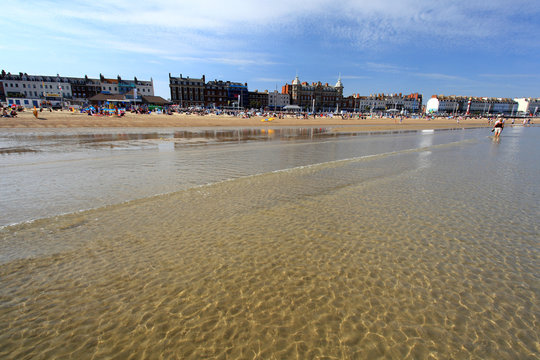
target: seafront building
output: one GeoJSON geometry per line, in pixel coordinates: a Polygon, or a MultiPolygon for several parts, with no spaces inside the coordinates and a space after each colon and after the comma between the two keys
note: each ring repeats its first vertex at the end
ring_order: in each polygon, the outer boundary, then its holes
{"type": "Polygon", "coordinates": [[[379,94],[372,94],[368,96],[362,96],[358,94],[355,94],[343,99],[341,108],[348,111],[353,112],[371,113],[376,112],[417,113],[421,111],[422,107],[422,95],[418,93],[403,95],[402,93],[386,94],[383,93],[379,94]]]}
{"type": "Polygon", "coordinates": [[[249,99],[249,108],[258,109],[266,109],[269,105],[269,95],[268,90],[267,90],[260,92],[257,90],[253,91],[249,91],[248,93],[249,99]]]}
{"type": "MultiPolygon", "coordinates": [[[[218,80],[207,81],[204,74],[200,78],[182,77],[173,77],[169,72],[170,103],[185,107],[192,107],[222,109],[244,109],[248,108],[275,111],[294,108],[298,111],[309,112],[401,113],[419,113],[424,110],[422,94],[416,93],[405,95],[401,93],[361,95],[355,94],[343,97],[344,87],[340,76],[335,85],[320,82],[301,82],[297,74],[291,84],[282,85],[282,91],[249,91],[247,83],[218,80]]],[[[100,73],[99,78],[75,77],[40,75],[30,75],[26,73],[10,74],[3,70],[0,74],[0,101],[7,104],[27,107],[88,105],[86,104],[101,105],[108,103],[166,105],[169,101],[154,95],[153,80],[123,79],[119,75],[115,78],[108,78],[100,73]]],[[[433,95],[426,103],[425,112],[446,115],[486,115],[490,114],[519,115],[539,115],[540,98],[503,98],[433,95]]]]}
{"type": "Polygon", "coordinates": [[[172,77],[169,72],[169,84],[171,95],[171,101],[178,104],[182,107],[198,106],[201,107],[205,106],[205,74],[200,78],[192,78],[188,77],[184,78],[181,73],[179,77],[172,77]]]}
{"type": "Polygon", "coordinates": [[[510,115],[517,115],[519,111],[517,101],[509,98],[475,97],[457,96],[433,95],[426,103],[426,113],[434,113],[452,115],[458,115],[462,114],[473,115],[499,114],[510,115]]]}
{"type": "Polygon", "coordinates": [[[181,73],[179,77],[173,77],[169,72],[169,84],[171,96],[171,101],[181,107],[199,107],[222,108],[244,108],[249,106],[249,95],[247,83],[243,83],[217,80],[206,82],[204,75],[200,78],[183,77],[181,73]]]}
{"type": "Polygon", "coordinates": [[[518,105],[518,113],[521,114],[535,116],[540,113],[540,98],[518,98],[514,99],[518,105]]]}
{"type": "Polygon", "coordinates": [[[120,98],[126,101],[143,102],[143,97],[154,97],[153,80],[143,81],[136,79],[122,79],[119,75],[115,78],[105,78],[101,73],[99,78],[90,78],[86,75],[82,78],[73,77],[40,75],[29,75],[25,73],[13,74],[2,71],[0,75],[0,100],[10,105],[18,105],[26,107],[83,105],[91,103],[93,98],[100,94],[107,95],[115,95],[118,102],[120,98]],[[131,92],[131,100],[123,96],[131,92]]]}
{"type": "Polygon", "coordinates": [[[182,107],[199,107],[229,109],[257,109],[278,110],[295,108],[299,111],[313,112],[398,113],[402,114],[427,112],[448,115],[469,114],[473,115],[490,114],[536,114],[540,106],[540,99],[525,98],[521,99],[435,95],[423,107],[423,95],[417,92],[409,94],[395,93],[387,94],[383,93],[366,96],[355,94],[343,97],[344,87],[340,76],[335,85],[319,82],[302,82],[297,75],[291,83],[283,85],[281,93],[277,91],[248,91],[247,83],[242,83],[218,80],[206,82],[204,74],[201,78],[179,77],[173,77],[169,73],[169,79],[172,102],[182,107]]]}
{"type": "Polygon", "coordinates": [[[323,84],[320,82],[314,82],[310,84],[306,82],[300,82],[299,78],[297,75],[291,84],[286,83],[282,88],[282,94],[286,94],[290,96],[290,105],[296,105],[305,110],[318,112],[333,111],[340,111],[339,106],[343,96],[343,85],[340,77],[335,85],[332,86],[327,83],[323,84]]]}
{"type": "Polygon", "coordinates": [[[354,94],[347,97],[343,96],[344,87],[340,77],[334,86],[327,84],[329,83],[314,82],[310,84],[300,81],[297,75],[291,84],[285,84],[282,88],[282,93],[290,95],[290,104],[299,106],[303,111],[330,112],[384,112],[388,111],[393,112],[408,112],[415,113],[421,111],[422,107],[422,95],[418,93],[414,93],[409,95],[395,94],[379,94],[367,96],[362,96],[358,94],[354,94]]]}
{"type": "Polygon", "coordinates": [[[276,90],[268,93],[268,105],[269,109],[274,110],[279,110],[283,109],[287,106],[291,105],[290,102],[290,96],[287,94],[280,93],[276,90]]]}

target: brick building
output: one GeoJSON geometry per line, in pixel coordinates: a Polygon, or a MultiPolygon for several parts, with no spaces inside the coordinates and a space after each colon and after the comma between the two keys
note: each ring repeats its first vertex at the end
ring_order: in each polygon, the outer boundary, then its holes
{"type": "Polygon", "coordinates": [[[259,109],[266,109],[268,106],[269,99],[269,95],[268,90],[263,91],[265,92],[260,92],[256,90],[252,92],[249,92],[249,106],[250,108],[259,109]]]}
{"type": "Polygon", "coordinates": [[[206,106],[205,99],[205,77],[203,74],[201,78],[192,78],[188,77],[184,78],[181,73],[179,77],[172,77],[169,72],[169,85],[171,93],[171,101],[176,104],[180,105],[182,107],[191,107],[193,106],[202,107],[206,106]]]}
{"type": "Polygon", "coordinates": [[[182,73],[179,77],[173,77],[169,73],[169,85],[171,93],[171,101],[183,107],[189,107],[194,106],[216,108],[244,108],[249,106],[249,95],[247,83],[242,83],[227,81],[217,80],[206,82],[204,74],[199,78],[182,77],[182,73]]]}
{"type": "Polygon", "coordinates": [[[308,111],[324,112],[325,111],[334,111],[339,108],[343,95],[343,85],[340,78],[336,84],[337,85],[332,86],[327,83],[323,84],[320,82],[313,82],[311,85],[306,82],[300,82],[300,81],[297,75],[291,84],[285,84],[282,88],[282,93],[290,95],[290,103],[293,105],[297,105],[308,111]]]}

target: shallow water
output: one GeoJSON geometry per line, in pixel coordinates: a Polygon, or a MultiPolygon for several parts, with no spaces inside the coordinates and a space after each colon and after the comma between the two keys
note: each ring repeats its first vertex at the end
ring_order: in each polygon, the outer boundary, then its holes
{"type": "Polygon", "coordinates": [[[32,149],[1,154],[2,224],[21,223],[0,228],[0,357],[12,359],[69,357],[80,358],[352,358],[488,358],[507,359],[539,357],[539,265],[540,165],[537,160],[540,128],[506,128],[500,141],[493,141],[485,129],[385,134],[335,134],[326,129],[224,130],[217,135],[207,130],[118,134],[114,132],[86,133],[4,133],[0,148],[32,149]]]}

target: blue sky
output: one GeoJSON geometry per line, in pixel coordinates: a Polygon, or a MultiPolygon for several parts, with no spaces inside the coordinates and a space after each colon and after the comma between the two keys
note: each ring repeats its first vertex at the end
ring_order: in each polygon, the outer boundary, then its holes
{"type": "Polygon", "coordinates": [[[540,0],[458,0],[454,1],[420,0],[304,0],[242,1],[238,0],[152,1],[126,0],[63,1],[3,0],[0,21],[0,67],[8,72],[51,75],[99,77],[100,72],[107,77],[154,79],[155,94],[169,99],[168,74],[198,77],[205,73],[207,80],[217,79],[248,83],[249,90],[278,90],[298,74],[301,81],[335,83],[341,74],[345,95],[381,93],[422,93],[425,101],[434,94],[505,97],[540,97],[540,0]]]}

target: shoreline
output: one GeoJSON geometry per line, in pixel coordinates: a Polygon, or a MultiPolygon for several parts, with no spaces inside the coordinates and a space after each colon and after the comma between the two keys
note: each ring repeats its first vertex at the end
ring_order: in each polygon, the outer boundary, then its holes
{"type": "MultiPolygon", "coordinates": [[[[304,118],[287,117],[280,119],[276,118],[272,121],[265,121],[264,117],[259,116],[247,118],[223,115],[199,115],[175,114],[171,115],[159,114],[137,114],[127,113],[124,117],[107,116],[99,117],[65,111],[41,112],[36,119],[30,111],[18,113],[17,118],[0,118],[0,129],[15,128],[24,129],[37,128],[200,128],[243,127],[247,128],[268,127],[307,127],[330,126],[335,131],[350,131],[354,132],[369,131],[416,130],[491,127],[487,118],[462,119],[458,122],[454,119],[441,118],[429,119],[418,119],[404,118],[401,124],[398,119],[385,118],[349,119],[341,119],[341,117],[323,117],[303,119],[304,118]]],[[[516,121],[516,125],[521,125],[521,121],[516,121]]],[[[507,120],[507,127],[511,125],[507,120]]]]}

